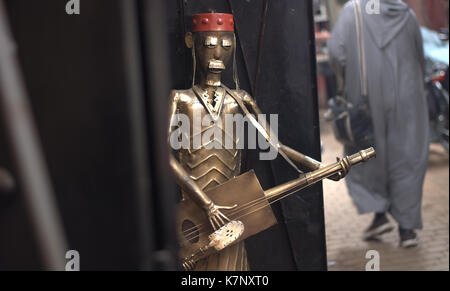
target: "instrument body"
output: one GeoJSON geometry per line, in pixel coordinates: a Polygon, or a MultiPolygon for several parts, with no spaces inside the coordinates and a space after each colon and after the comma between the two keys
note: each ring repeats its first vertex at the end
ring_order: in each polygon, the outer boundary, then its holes
{"type": "MultiPolygon", "coordinates": [[[[253,171],[249,171],[206,192],[209,197],[217,204],[222,205],[238,204],[236,208],[222,211],[230,220],[240,220],[244,225],[244,233],[233,243],[237,243],[276,224],[277,222],[275,217],[256,176],[253,171]],[[262,201],[254,205],[248,205],[256,200],[262,201]]],[[[198,249],[208,244],[208,235],[214,232],[209,222],[205,211],[197,205],[194,201],[186,199],[180,202],[177,207],[178,212],[177,225],[177,232],[179,236],[179,241],[181,246],[179,254],[182,259],[188,257],[198,249]]]]}

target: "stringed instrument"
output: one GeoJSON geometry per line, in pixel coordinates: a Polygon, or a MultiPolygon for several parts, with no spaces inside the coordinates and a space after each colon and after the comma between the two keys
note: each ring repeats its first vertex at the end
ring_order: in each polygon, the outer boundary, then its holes
{"type": "Polygon", "coordinates": [[[303,174],[298,178],[264,191],[261,186],[253,170],[249,171],[218,186],[205,192],[216,205],[238,205],[231,210],[221,210],[231,221],[215,231],[212,227],[204,210],[191,200],[183,200],[178,204],[177,233],[179,238],[180,248],[179,253],[184,269],[192,269],[197,261],[210,255],[228,246],[244,240],[249,237],[263,231],[278,223],[269,205],[297,192],[302,189],[334,175],[340,175],[345,176],[352,166],[375,157],[375,152],[374,148],[370,148],[339,160],[335,163],[307,173],[303,174]]]}

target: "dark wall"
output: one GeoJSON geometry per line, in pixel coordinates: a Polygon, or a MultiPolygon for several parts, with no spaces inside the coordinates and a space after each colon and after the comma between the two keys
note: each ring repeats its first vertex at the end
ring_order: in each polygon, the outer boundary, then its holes
{"type": "MultiPolygon", "coordinates": [[[[144,23],[139,23],[137,1],[109,0],[81,1],[81,15],[66,15],[65,8],[67,1],[55,0],[38,1],[12,0],[6,2],[9,17],[34,115],[70,248],[80,252],[81,269],[142,269],[155,268],[150,252],[162,246],[152,231],[157,225],[153,210],[159,201],[152,190],[157,183],[151,183],[151,177],[159,177],[159,185],[168,179],[167,169],[154,169],[151,154],[154,143],[148,137],[148,132],[160,132],[152,125],[147,125],[145,99],[150,99],[148,87],[143,85],[146,72],[152,70],[146,67],[145,54],[140,52],[146,39],[151,33],[144,23]]],[[[38,269],[42,266],[24,205],[20,187],[13,199],[1,205],[0,214],[0,269],[38,269]]],[[[1,143],[0,165],[13,170],[3,133],[0,137],[1,143]]],[[[160,232],[158,237],[164,237],[164,233],[160,232]]],[[[158,109],[166,112],[166,108],[158,109]]]]}
{"type": "MultiPolygon", "coordinates": [[[[236,32],[238,42],[237,55],[238,69],[241,87],[254,96],[263,112],[267,114],[275,113],[279,114],[279,137],[282,142],[316,159],[320,160],[320,144],[317,99],[316,93],[314,43],[311,1],[297,1],[293,0],[273,1],[256,0],[242,1],[237,0],[181,1],[168,1],[169,13],[168,21],[174,89],[190,88],[192,69],[191,53],[184,46],[184,33],[190,30],[191,14],[208,12],[211,8],[217,12],[232,12],[235,18],[236,32]]],[[[251,268],[255,270],[326,270],[326,258],[322,187],[318,184],[272,206],[279,221],[278,225],[246,241],[251,268]]],[[[270,162],[259,161],[255,151],[249,151],[246,160],[248,169],[253,168],[265,189],[296,177],[295,171],[289,168],[288,164],[279,158],[270,162]]],[[[230,68],[224,74],[224,84],[234,88],[230,68]]]]}
{"type": "MultiPolygon", "coordinates": [[[[82,268],[133,268],[137,261],[136,230],[133,209],[135,203],[132,193],[132,172],[130,157],[129,119],[125,97],[124,68],[121,61],[122,53],[118,1],[84,1],[81,15],[69,16],[65,13],[65,1],[6,1],[14,37],[17,42],[20,60],[50,173],[70,247],[80,252],[82,268]]],[[[21,237],[12,237],[3,233],[9,231],[2,228],[2,239],[26,249],[33,237],[32,233],[21,237]]],[[[0,261],[1,267],[8,267],[17,263],[14,252],[5,255],[0,261]]],[[[27,263],[22,265],[25,269],[32,266],[27,263]]]]}

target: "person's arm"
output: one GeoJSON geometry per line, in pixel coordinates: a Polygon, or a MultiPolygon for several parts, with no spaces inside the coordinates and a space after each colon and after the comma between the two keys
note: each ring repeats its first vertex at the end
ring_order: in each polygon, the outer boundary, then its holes
{"type": "MultiPolygon", "coordinates": [[[[181,164],[177,161],[172,152],[169,153],[169,163],[177,183],[185,193],[191,197],[207,214],[212,227],[215,229],[226,223],[229,220],[219,209],[230,209],[234,207],[222,206],[215,205],[211,199],[207,195],[189,175],[185,170],[181,164]]],[[[170,96],[169,113],[169,128],[168,132],[169,148],[170,144],[172,131],[173,126],[177,126],[176,117],[176,113],[178,98],[176,91],[172,91],[170,96]]]]}
{"type": "Polygon", "coordinates": [[[342,96],[344,95],[345,85],[345,77],[344,73],[345,69],[344,68],[340,63],[335,60],[331,59],[330,62],[334,72],[335,72],[336,82],[337,89],[337,93],[342,96]]]}

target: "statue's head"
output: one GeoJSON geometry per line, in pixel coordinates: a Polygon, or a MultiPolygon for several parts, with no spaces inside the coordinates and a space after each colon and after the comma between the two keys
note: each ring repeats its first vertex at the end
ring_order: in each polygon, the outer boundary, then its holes
{"type": "Polygon", "coordinates": [[[207,13],[203,14],[197,14],[193,16],[192,33],[187,33],[185,39],[187,47],[192,49],[196,64],[196,67],[199,71],[201,78],[205,79],[208,85],[220,84],[220,74],[225,69],[233,55],[233,52],[235,47],[234,26],[233,18],[232,14],[218,13],[207,13]]]}

